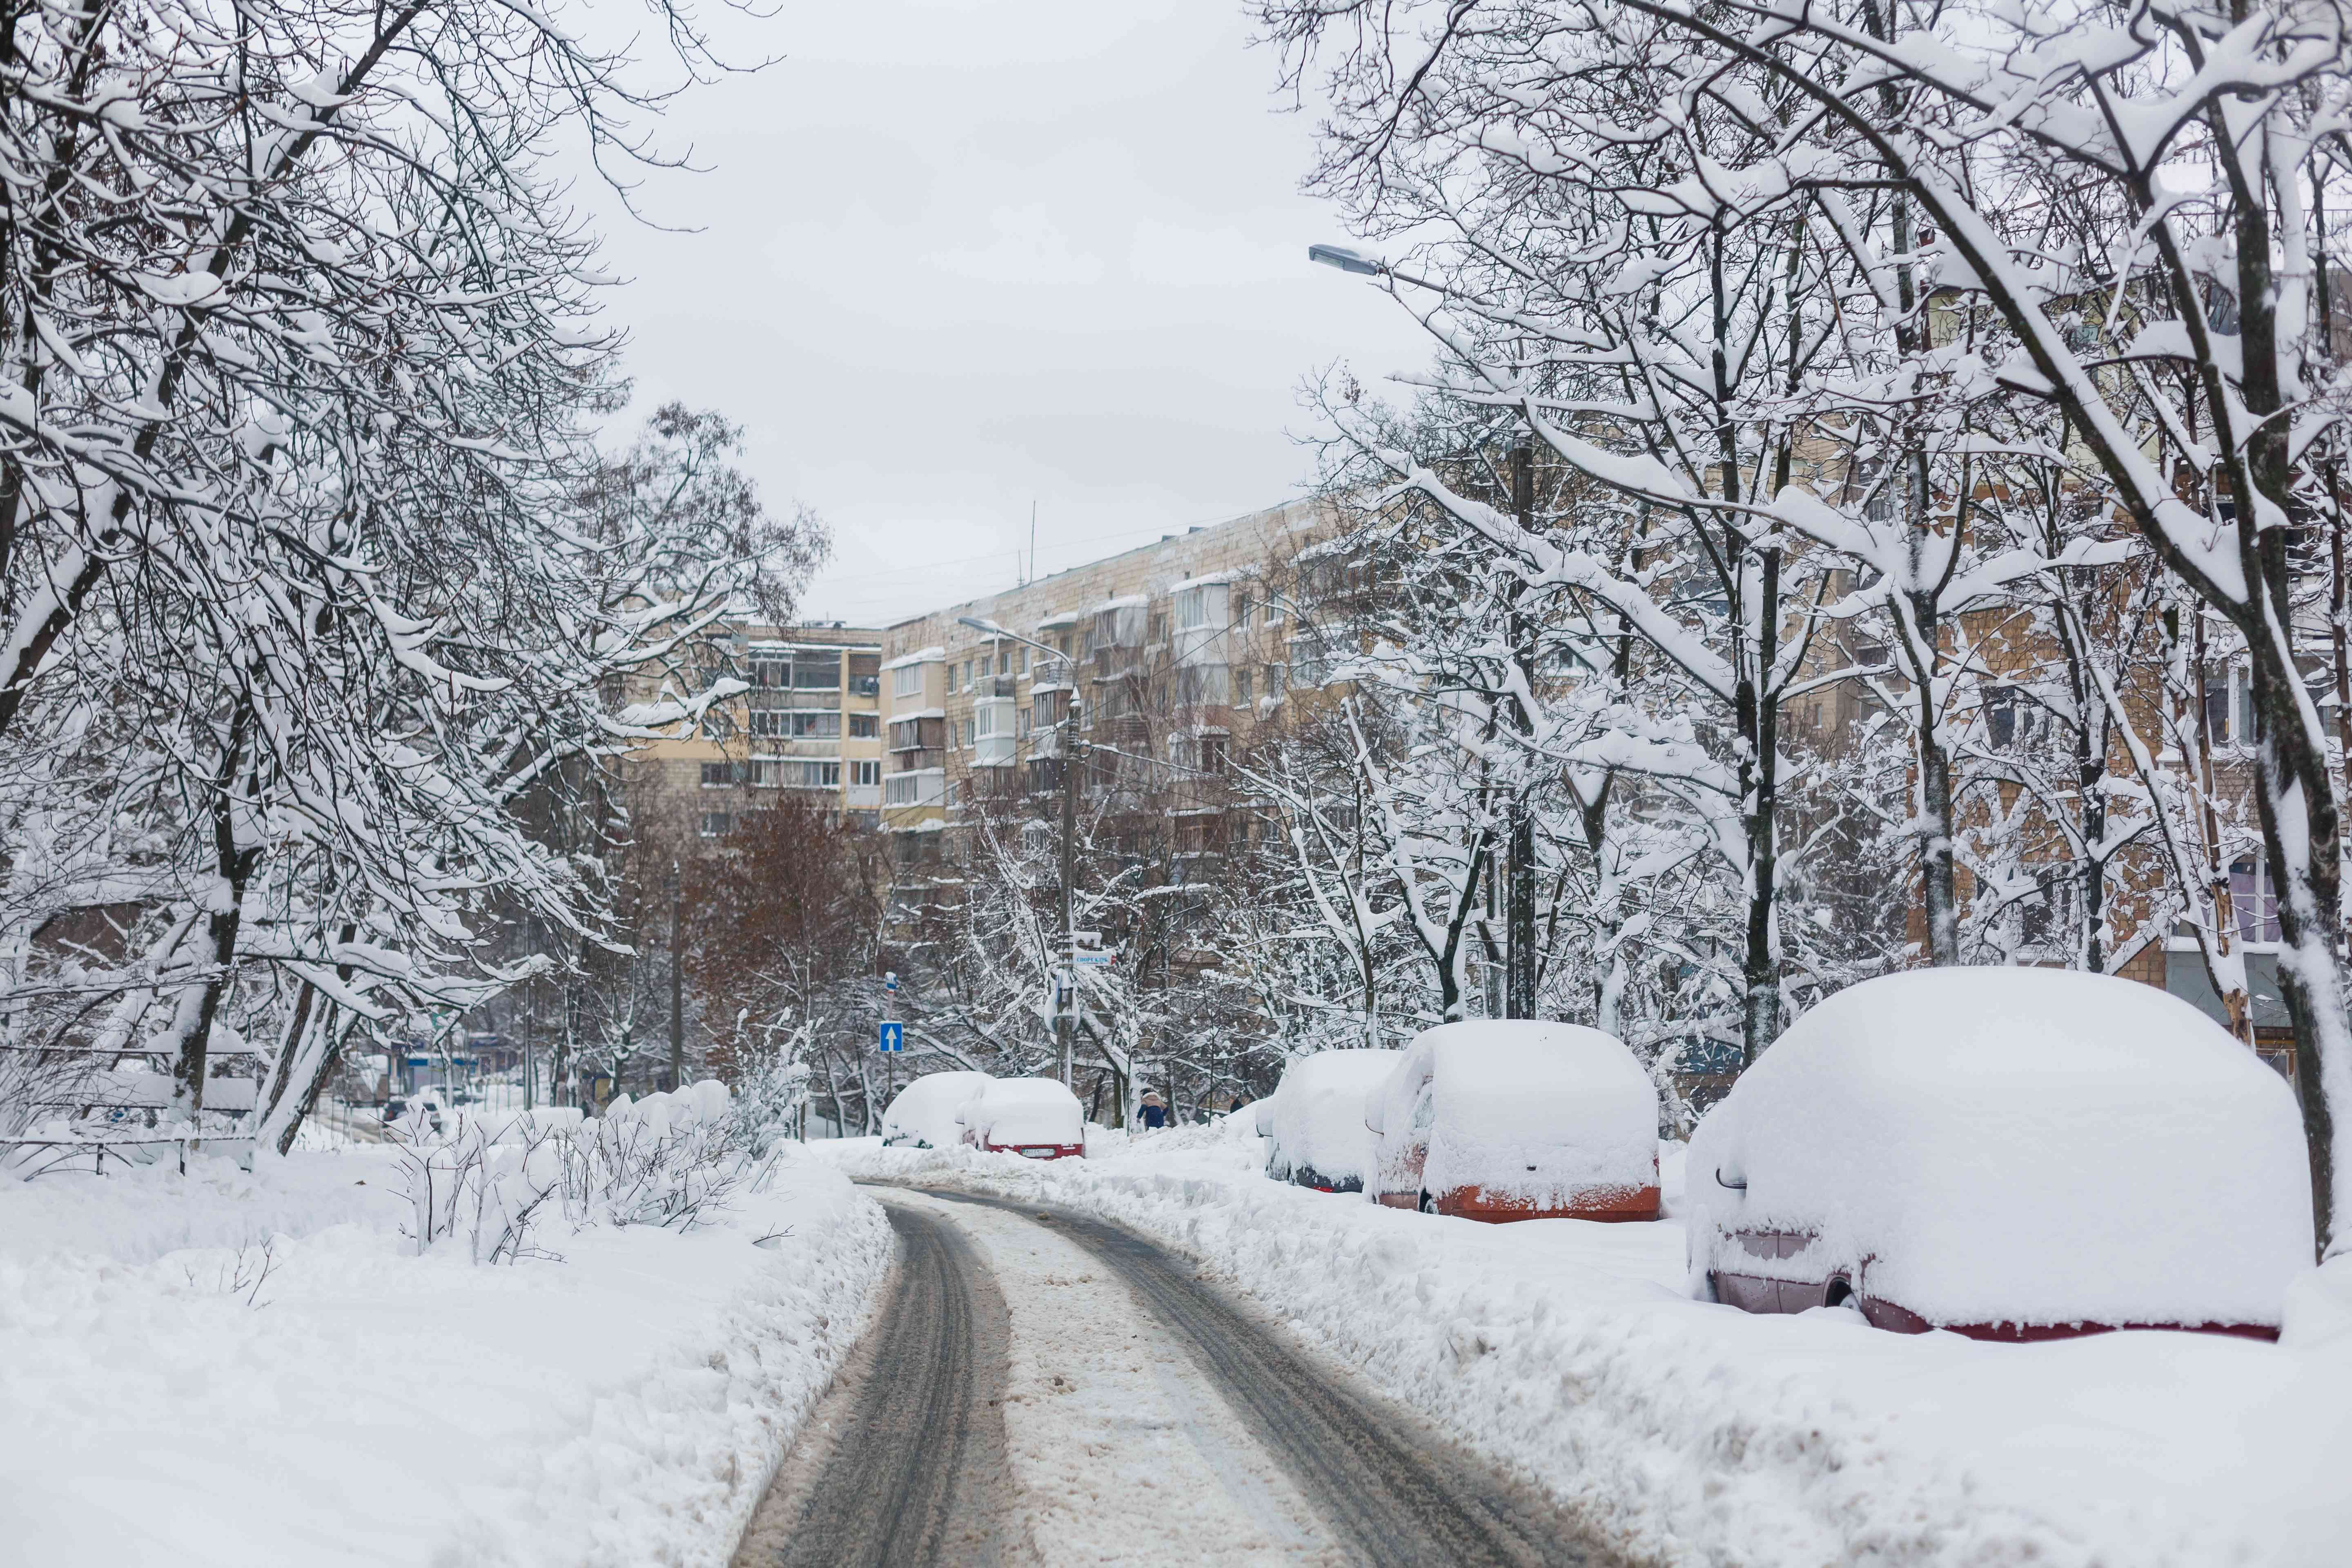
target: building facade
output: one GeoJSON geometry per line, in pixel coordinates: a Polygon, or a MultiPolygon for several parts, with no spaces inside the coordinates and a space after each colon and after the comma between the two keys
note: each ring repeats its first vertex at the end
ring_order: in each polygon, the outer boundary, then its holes
{"type": "Polygon", "coordinates": [[[878,825],[885,755],[880,695],[883,638],[877,630],[832,624],[774,627],[743,625],[719,630],[709,642],[709,654],[721,667],[713,673],[744,680],[751,689],[715,708],[693,738],[652,742],[629,762],[631,794],[653,811],[673,816],[702,838],[723,837],[745,815],[777,798],[829,799],[852,821],[878,825]]]}
{"type": "Polygon", "coordinates": [[[1231,840],[1215,784],[1230,751],[1280,711],[1300,670],[1316,675],[1303,625],[1291,611],[1285,587],[1297,553],[1331,531],[1331,517],[1318,503],[1299,501],[1186,532],[996,594],[893,624],[882,635],[881,688],[887,752],[879,817],[903,865],[939,858],[940,839],[983,799],[1047,791],[1059,785],[1064,725],[1076,701],[1088,787],[1164,795],[1190,782],[1202,801],[1178,830],[1222,851],[1231,840]],[[966,617],[1000,626],[1041,647],[967,626],[966,617]]]}

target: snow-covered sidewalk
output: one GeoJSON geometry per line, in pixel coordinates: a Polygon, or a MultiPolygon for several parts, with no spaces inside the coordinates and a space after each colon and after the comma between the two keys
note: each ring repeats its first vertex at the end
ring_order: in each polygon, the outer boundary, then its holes
{"type": "MultiPolygon", "coordinates": [[[[2202,1334],[2130,1332],[2024,1346],[1879,1332],[1846,1309],[1767,1319],[1687,1299],[1681,1225],[1541,1221],[1497,1227],[1403,1213],[1265,1180],[1246,1120],[1100,1145],[1089,1160],[1040,1163],[965,1151],[883,1152],[868,1140],[813,1147],[856,1173],[1059,1204],[1114,1220],[1196,1259],[1261,1302],[1302,1338],[1493,1458],[1519,1468],[1633,1552],[1674,1563],[1814,1565],[1831,1563],[1906,1564],[2334,1568],[2352,1537],[2352,1489],[2342,1483],[2352,1440],[2352,1325],[2342,1290],[2305,1292],[2282,1347],[2202,1334]]],[[[1678,1203],[1679,1172],[1668,1162],[1668,1207],[1678,1203]]]]}
{"type": "Polygon", "coordinates": [[[764,1191],[690,1235],[649,1227],[548,1228],[537,1239],[562,1260],[475,1267],[460,1244],[414,1256],[391,1149],[362,1148],[264,1162],[254,1176],[217,1160],[191,1170],[0,1183],[0,1556],[28,1566],[367,1564],[723,1564],[783,1447],[868,1318],[894,1247],[886,1217],[833,1167],[793,1156],[764,1191]]]}

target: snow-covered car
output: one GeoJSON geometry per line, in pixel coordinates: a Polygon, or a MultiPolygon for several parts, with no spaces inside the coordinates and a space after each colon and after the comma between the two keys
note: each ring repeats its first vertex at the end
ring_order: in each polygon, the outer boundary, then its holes
{"type": "Polygon", "coordinates": [[[1647,1071],[1615,1037],[1586,1026],[1543,1020],[1480,1020],[1438,1026],[1416,1037],[1367,1102],[1366,1123],[1375,1141],[1375,1191],[1381,1204],[1490,1222],[1560,1217],[1612,1221],[1655,1220],[1661,1210],[1657,1167],[1658,1092],[1647,1071]]]}
{"type": "Polygon", "coordinates": [[[1084,1156],[1085,1149],[1084,1110],[1072,1091],[1055,1080],[1023,1078],[990,1080],[959,1108],[956,1116],[965,1142],[982,1151],[1013,1152],[1027,1158],[1045,1160],[1084,1156]]]}
{"type": "Polygon", "coordinates": [[[1767,1050],[1696,1130],[1687,1161],[1692,1289],[1748,1311],[1791,1312],[1848,1301],[1877,1326],[1911,1332],[1937,1327],[1984,1339],[2034,1340],[2125,1327],[2168,1327],[2276,1337],[2287,1284],[2312,1262],[2310,1183],[2298,1113],[2286,1083],[2189,1004],[2147,985],[2106,976],[2029,967],[1908,971],[1859,984],[1817,1005],[1767,1050]]]}
{"type": "Polygon", "coordinates": [[[1400,1051],[1381,1049],[1340,1049],[1319,1052],[1290,1062],[1276,1092],[1255,1106],[1255,1131],[1269,1141],[1265,1172],[1273,1179],[1332,1193],[1362,1193],[1373,1168],[1373,1141],[1365,1121],[1369,1095],[1384,1082],[1401,1058],[1400,1051]]]}
{"type": "Polygon", "coordinates": [[[892,1100],[884,1114],[882,1134],[884,1146],[918,1148],[951,1147],[961,1142],[961,1130],[955,1116],[961,1106],[993,1080],[989,1074],[974,1071],[950,1071],[927,1074],[914,1079],[892,1100]]]}

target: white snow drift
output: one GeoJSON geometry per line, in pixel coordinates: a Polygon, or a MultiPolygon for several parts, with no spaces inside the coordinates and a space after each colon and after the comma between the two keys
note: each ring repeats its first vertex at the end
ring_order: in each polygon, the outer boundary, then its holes
{"type": "Polygon", "coordinates": [[[217,1158],[173,1171],[0,1183],[0,1552],[9,1563],[242,1568],[348,1563],[564,1568],[724,1564],[782,1448],[862,1327],[893,1251],[887,1222],[833,1169],[793,1156],[763,1189],[685,1234],[649,1224],[537,1232],[550,1256],[478,1267],[461,1244],[415,1253],[392,1148],[262,1159],[251,1175],[217,1158]]]}

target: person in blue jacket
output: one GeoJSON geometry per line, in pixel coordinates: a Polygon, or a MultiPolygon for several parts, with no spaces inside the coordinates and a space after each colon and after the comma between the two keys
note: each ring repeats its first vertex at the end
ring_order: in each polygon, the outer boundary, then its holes
{"type": "Polygon", "coordinates": [[[1171,1119],[1168,1108],[1157,1091],[1147,1091],[1141,1099],[1140,1114],[1144,1129],[1150,1131],[1160,1130],[1170,1125],[1171,1119]]]}

